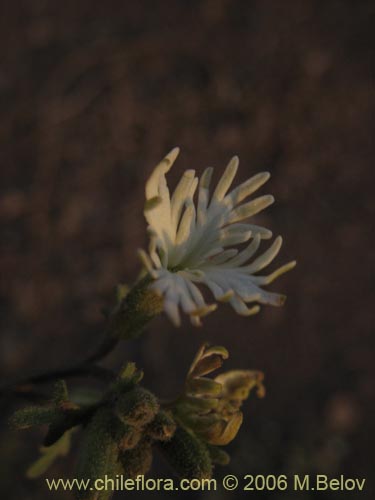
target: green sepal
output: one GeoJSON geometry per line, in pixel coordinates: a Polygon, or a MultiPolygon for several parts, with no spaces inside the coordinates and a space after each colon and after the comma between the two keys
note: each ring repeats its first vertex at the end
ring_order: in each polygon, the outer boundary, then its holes
{"type": "Polygon", "coordinates": [[[173,415],[169,412],[162,410],[155,417],[147,426],[145,429],[145,433],[152,439],[158,441],[165,441],[170,439],[173,435],[176,429],[176,423],[172,416],[173,415]]]}
{"type": "Polygon", "coordinates": [[[122,423],[121,435],[118,440],[119,449],[123,451],[135,448],[138,444],[142,436],[142,430],[124,423],[122,423]]]}
{"type": "Polygon", "coordinates": [[[166,458],[171,465],[182,478],[192,479],[195,478],[199,479],[210,478],[212,474],[212,464],[208,450],[205,444],[190,431],[178,426],[171,440],[159,443],[159,447],[163,452],[166,458]]]}
{"type": "Polygon", "coordinates": [[[117,399],[114,406],[114,412],[121,421],[132,426],[141,427],[152,421],[159,410],[159,404],[156,397],[149,391],[141,387],[135,387],[134,389],[128,392],[118,395],[117,399]]]}
{"type": "Polygon", "coordinates": [[[146,275],[132,288],[126,296],[117,306],[111,314],[109,321],[108,333],[111,337],[123,339],[132,339],[136,338],[142,333],[144,328],[148,322],[163,310],[163,299],[150,289],[149,285],[152,280],[150,276],[146,275]]]}

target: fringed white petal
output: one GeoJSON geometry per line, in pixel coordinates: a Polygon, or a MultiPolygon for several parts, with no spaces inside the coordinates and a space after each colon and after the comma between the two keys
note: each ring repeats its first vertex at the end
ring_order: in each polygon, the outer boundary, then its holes
{"type": "Polygon", "coordinates": [[[215,309],[217,304],[207,304],[197,285],[206,285],[217,301],[228,301],[238,314],[249,316],[259,311],[259,305],[247,307],[247,303],[256,302],[260,304],[282,305],[286,296],[262,290],[261,286],[267,285],[295,266],[295,260],[264,276],[253,276],[270,264],[280,250],[282,240],[279,236],[266,251],[254,258],[262,240],[272,238],[272,232],[268,229],[245,221],[275,202],[272,195],[264,195],[243,203],[271,177],[268,172],[259,173],[231,190],[231,186],[237,172],[239,160],[236,156],[230,160],[211,197],[209,191],[213,168],[207,168],[199,181],[194,170],[186,170],[171,197],[165,176],[180,151],[175,147],[157,166],[146,184],[145,216],[149,225],[148,230],[150,236],[149,255],[140,250],[139,255],[146,269],[154,280],[150,287],[164,298],[164,310],[176,326],[180,324],[180,309],[189,316],[193,325],[199,326],[201,317],[215,309]],[[246,248],[239,251],[235,246],[249,242],[246,248]],[[197,205],[193,198],[198,187],[197,205]]]}
{"type": "Polygon", "coordinates": [[[236,156],[231,159],[226,168],[222,176],[217,185],[212,197],[212,200],[219,201],[223,199],[231,185],[237,172],[238,167],[239,163],[239,158],[236,156]]]}
{"type": "Polygon", "coordinates": [[[209,199],[209,188],[212,176],[213,170],[212,166],[205,169],[199,183],[198,205],[197,214],[197,222],[200,227],[206,223],[207,215],[207,210],[209,199]]]}
{"type": "Polygon", "coordinates": [[[282,237],[278,236],[274,241],[268,250],[259,256],[253,263],[249,265],[244,268],[245,272],[251,274],[257,272],[261,270],[272,262],[279,252],[282,244],[282,237]]]}
{"type": "Polygon", "coordinates": [[[271,283],[280,276],[285,273],[292,269],[296,266],[296,261],[294,260],[280,267],[272,273],[270,275],[264,276],[253,276],[252,278],[253,282],[259,285],[267,285],[271,283]]]}
{"type": "MultiPolygon", "coordinates": [[[[166,270],[158,270],[153,282],[150,286],[157,294],[164,297],[164,310],[176,326],[180,326],[180,315],[179,310],[180,308],[187,314],[192,317],[201,317],[206,315],[216,309],[216,304],[207,304],[204,299],[199,289],[192,282],[183,271],[174,273],[166,270]]],[[[198,323],[195,319],[193,323],[198,323]]]]}
{"type": "Polygon", "coordinates": [[[171,216],[174,232],[176,231],[182,210],[186,203],[186,201],[189,197],[190,190],[194,181],[195,171],[193,170],[187,170],[183,175],[172,196],[171,203],[171,216]]]}
{"type": "Polygon", "coordinates": [[[172,149],[158,165],[157,165],[146,183],[145,192],[147,201],[159,195],[159,191],[160,179],[164,177],[166,173],[170,170],[180,151],[178,147],[172,149]]]}
{"type": "Polygon", "coordinates": [[[228,223],[232,223],[240,221],[248,218],[258,213],[266,208],[274,202],[274,197],[271,195],[264,195],[253,200],[245,204],[239,206],[233,210],[228,218],[228,223]]]}
{"type": "Polygon", "coordinates": [[[233,206],[237,205],[239,203],[252,194],[262,186],[270,177],[270,172],[263,172],[258,174],[257,174],[241,184],[230,192],[227,196],[233,206]]]}

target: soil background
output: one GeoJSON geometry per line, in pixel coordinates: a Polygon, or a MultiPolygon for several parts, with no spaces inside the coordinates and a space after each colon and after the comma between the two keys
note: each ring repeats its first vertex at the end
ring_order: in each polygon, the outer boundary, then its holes
{"type": "MultiPolygon", "coordinates": [[[[195,1],[16,1],[0,3],[0,222],[1,321],[0,362],[3,380],[80,360],[101,340],[104,324],[101,308],[113,305],[114,287],[119,282],[132,283],[140,269],[135,250],[148,244],[143,216],[144,182],[156,163],[176,144],[182,151],[170,176],[172,186],[185,168],[216,167],[216,177],[234,153],[241,157],[237,183],[264,169],[273,175],[262,192],[274,194],[277,202],[256,220],[284,237],[284,244],[276,265],[297,258],[298,268],[276,281],[272,289],[289,295],[284,308],[264,307],[258,316],[242,319],[226,305],[204,320],[204,328],[194,330],[186,320],[177,331],[164,315],[154,321],[139,341],[124,343],[104,361],[106,366],[118,368],[125,359],[135,360],[145,371],[145,384],[165,398],[177,394],[191,359],[202,341],[225,345],[231,353],[226,368],[256,368],[266,372],[267,397],[261,401],[253,397],[244,407],[244,423],[237,438],[228,448],[233,460],[226,468],[217,468],[216,475],[316,473],[367,479],[366,492],[353,494],[354,499],[371,498],[374,440],[374,310],[373,223],[375,215],[373,157],[375,3],[371,1],[268,0],[248,1],[213,0],[195,1]]],[[[28,481],[23,472],[36,457],[43,431],[10,432],[6,419],[23,401],[1,402],[1,489],[3,499],[66,499],[72,496],[69,492],[48,492],[43,480],[28,481]]],[[[256,493],[256,498],[338,499],[351,497],[340,492],[294,492],[290,489],[282,493],[256,493]]],[[[73,477],[72,458],[56,462],[48,477],[73,477]]],[[[158,457],[151,476],[170,477],[171,470],[158,457]]],[[[193,493],[190,498],[234,498],[222,489],[214,493],[193,493]]],[[[148,493],[116,493],[115,498],[139,498],[148,493]]]]}

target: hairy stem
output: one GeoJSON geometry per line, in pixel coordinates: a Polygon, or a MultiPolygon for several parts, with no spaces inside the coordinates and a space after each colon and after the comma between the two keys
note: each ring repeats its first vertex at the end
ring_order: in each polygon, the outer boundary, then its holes
{"type": "Polygon", "coordinates": [[[32,386],[47,383],[59,379],[86,376],[94,377],[104,380],[112,380],[115,376],[113,372],[96,364],[113,350],[121,339],[128,339],[138,337],[147,323],[162,310],[162,300],[147,288],[152,279],[147,275],[138,282],[114,309],[110,316],[103,342],[86,358],[78,363],[51,371],[44,372],[10,382],[0,388],[0,396],[16,395],[24,397],[28,396],[38,398],[42,395],[35,391],[32,386]]]}

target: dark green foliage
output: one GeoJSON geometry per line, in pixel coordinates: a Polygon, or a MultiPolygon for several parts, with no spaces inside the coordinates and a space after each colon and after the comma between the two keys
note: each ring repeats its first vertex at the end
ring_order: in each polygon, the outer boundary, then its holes
{"type": "Polygon", "coordinates": [[[170,440],[159,444],[160,448],[163,452],[168,461],[181,477],[190,479],[197,478],[197,479],[210,478],[212,473],[212,464],[208,450],[205,444],[200,440],[191,432],[181,427],[177,427],[176,431],[170,440]]]}

